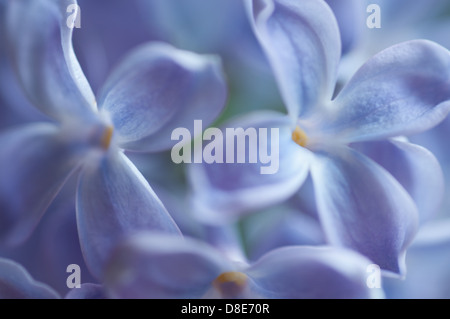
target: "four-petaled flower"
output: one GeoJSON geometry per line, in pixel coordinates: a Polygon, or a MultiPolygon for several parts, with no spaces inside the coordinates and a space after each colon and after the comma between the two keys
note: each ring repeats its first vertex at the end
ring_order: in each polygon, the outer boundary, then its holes
{"type": "Polygon", "coordinates": [[[72,47],[72,30],[66,26],[65,11],[69,4],[76,4],[75,0],[54,1],[48,0],[22,0],[10,2],[6,13],[6,34],[20,81],[26,93],[35,106],[55,120],[55,123],[37,123],[13,129],[0,136],[2,151],[0,155],[0,231],[2,241],[14,244],[22,241],[28,236],[64,183],[75,171],[80,171],[76,203],[79,236],[85,260],[93,275],[99,279],[104,262],[115,243],[129,233],[142,229],[179,233],[179,229],[148,183],[125,155],[123,151],[160,151],[172,147],[171,133],[174,128],[181,126],[191,127],[194,119],[200,118],[210,124],[220,112],[226,101],[226,89],[219,60],[212,56],[203,56],[180,50],[161,42],[142,45],[129,54],[110,75],[96,99],[79,65],[72,47]]]}
{"type": "Polygon", "coordinates": [[[329,7],[322,1],[306,0],[300,2],[286,0],[247,0],[248,11],[255,32],[269,60],[289,114],[258,113],[237,120],[227,125],[233,127],[278,127],[280,131],[280,170],[274,175],[259,175],[259,164],[215,164],[191,165],[189,170],[200,217],[211,222],[232,220],[244,213],[288,198],[297,192],[309,175],[312,179],[319,217],[328,241],[335,245],[349,247],[368,257],[386,271],[404,275],[404,253],[416,233],[419,217],[424,220],[434,210],[442,195],[443,179],[439,164],[431,153],[423,148],[396,138],[431,128],[445,118],[450,108],[450,57],[448,50],[431,41],[419,40],[402,43],[386,49],[366,62],[340,92],[333,99],[341,50],[341,44],[337,23],[329,7]],[[380,156],[388,153],[394,156],[387,158],[380,156]]]}

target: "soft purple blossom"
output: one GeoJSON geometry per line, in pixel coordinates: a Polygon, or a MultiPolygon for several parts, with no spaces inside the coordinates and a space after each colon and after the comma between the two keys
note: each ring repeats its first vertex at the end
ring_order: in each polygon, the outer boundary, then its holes
{"type": "Polygon", "coordinates": [[[105,288],[111,298],[155,298],[159,299],[226,298],[289,298],[378,298],[383,296],[382,289],[369,289],[366,284],[367,266],[371,264],[369,260],[351,251],[337,248],[297,246],[285,247],[271,251],[253,263],[248,264],[228,258],[211,246],[197,240],[163,234],[143,233],[134,235],[120,244],[113,253],[105,272],[105,288]]]}
{"type": "Polygon", "coordinates": [[[410,41],[393,46],[379,53],[366,62],[333,100],[341,49],[337,23],[329,7],[321,1],[308,0],[301,3],[284,0],[249,0],[248,10],[255,32],[271,64],[289,115],[270,113],[255,114],[222,125],[226,127],[276,127],[280,129],[280,169],[275,175],[259,175],[261,165],[230,164],[192,165],[191,175],[200,217],[211,220],[234,220],[243,213],[287,199],[298,190],[310,174],[313,182],[319,217],[329,243],[350,248],[362,253],[388,272],[404,275],[404,262],[405,252],[416,232],[420,213],[427,214],[435,208],[443,187],[441,169],[431,153],[422,148],[393,138],[402,135],[409,135],[429,129],[444,119],[450,108],[450,54],[446,49],[433,42],[422,40],[410,41]],[[388,171],[355,147],[356,142],[370,148],[372,141],[384,141],[374,145],[395,149],[395,157],[389,158],[401,171],[388,171]],[[426,174],[417,173],[424,161],[428,165],[426,174]]]}
{"type": "Polygon", "coordinates": [[[172,147],[171,132],[175,127],[192,125],[194,119],[200,118],[210,124],[220,112],[225,103],[226,91],[219,60],[211,56],[201,56],[161,43],[145,44],[132,51],[111,73],[96,98],[79,65],[72,47],[72,29],[66,25],[66,7],[76,1],[23,0],[8,2],[6,17],[6,35],[17,73],[26,94],[37,108],[55,120],[57,124],[48,122],[35,123],[9,130],[1,135],[0,176],[1,232],[3,241],[12,244],[23,241],[30,233],[66,180],[74,173],[80,174],[76,202],[78,230],[85,260],[94,276],[99,277],[103,264],[115,242],[125,235],[138,229],[157,230],[178,234],[178,228],[162,203],[141,174],[122,151],[159,151],[172,147]]]}

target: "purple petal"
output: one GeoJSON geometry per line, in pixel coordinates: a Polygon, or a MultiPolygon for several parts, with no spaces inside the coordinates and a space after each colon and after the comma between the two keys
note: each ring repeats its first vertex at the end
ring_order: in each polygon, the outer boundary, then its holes
{"type": "Polygon", "coordinates": [[[408,192],[414,200],[418,208],[421,223],[428,221],[437,213],[441,205],[444,193],[444,177],[439,163],[432,153],[420,146],[405,142],[394,140],[378,141],[360,143],[356,143],[355,148],[362,152],[387,170],[408,192]]]}
{"type": "Polygon", "coordinates": [[[40,124],[33,124],[5,132],[0,137],[0,144],[2,148],[0,155],[0,228],[1,240],[9,244],[17,244],[25,240],[34,228],[53,199],[68,178],[81,162],[84,148],[65,141],[64,133],[53,124],[40,124]]]}
{"type": "Polygon", "coordinates": [[[203,220],[210,223],[220,223],[232,220],[244,213],[280,202],[290,197],[300,186],[307,177],[311,153],[298,145],[292,140],[292,129],[289,117],[273,112],[261,112],[249,115],[223,125],[223,163],[214,162],[210,164],[206,163],[189,165],[189,176],[194,192],[195,213],[203,220]],[[267,138],[268,145],[263,144],[252,151],[249,140],[245,135],[247,129],[252,130],[258,138],[258,142],[267,138]],[[237,163],[237,142],[246,140],[246,151],[245,163],[237,163]],[[242,129],[235,140],[226,137],[226,130],[233,130],[238,128],[242,129]],[[267,151],[273,157],[267,164],[262,163],[260,154],[267,151]],[[227,159],[227,148],[234,151],[233,163],[227,159]],[[258,156],[255,163],[250,162],[248,153],[252,153],[258,156]],[[277,128],[279,133],[279,139],[275,133],[277,128]],[[264,169],[269,169],[270,173],[264,173],[264,169]]]}
{"type": "Polygon", "coordinates": [[[148,183],[126,156],[121,153],[112,151],[103,158],[98,167],[86,167],[80,177],[77,196],[77,219],[81,246],[86,263],[94,276],[100,279],[103,266],[112,248],[121,238],[139,230],[157,230],[175,234],[179,234],[178,228],[148,183]]]}
{"type": "Polygon", "coordinates": [[[154,233],[144,233],[133,236],[119,245],[115,251],[106,269],[105,284],[107,290],[113,298],[142,298],[175,299],[200,298],[210,289],[213,281],[223,272],[233,268],[227,260],[208,245],[196,240],[154,233]]]}
{"type": "Polygon", "coordinates": [[[295,119],[301,114],[308,112],[312,107],[316,107],[322,103],[330,100],[334,90],[338,62],[340,57],[341,47],[338,26],[335,18],[330,8],[323,1],[307,0],[301,1],[273,0],[249,0],[248,5],[251,21],[258,39],[265,50],[278,82],[280,90],[289,113],[295,119]]]}
{"type": "Polygon", "coordinates": [[[0,258],[0,299],[59,299],[60,297],[53,289],[42,283],[35,281],[23,267],[15,262],[7,259],[0,258]]]}
{"type": "Polygon", "coordinates": [[[311,168],[319,214],[325,233],[332,244],[348,247],[357,251],[371,259],[384,270],[403,275],[405,251],[409,245],[417,229],[418,217],[417,207],[405,189],[384,169],[363,155],[351,149],[344,148],[335,149],[330,153],[317,153],[315,161],[311,168]]]}
{"type": "Polygon", "coordinates": [[[175,144],[171,139],[172,131],[176,128],[181,127],[192,128],[195,119],[203,120],[203,124],[206,128],[218,116],[225,104],[226,96],[226,87],[221,70],[221,66],[217,58],[210,56],[202,56],[189,52],[176,49],[168,44],[154,43],[141,46],[130,54],[112,74],[103,89],[99,104],[111,117],[118,134],[119,142],[123,148],[142,151],[154,151],[166,149],[175,144]]]}
{"type": "Polygon", "coordinates": [[[67,22],[70,18],[66,11],[69,5],[77,5],[76,0],[63,0],[58,2],[46,0],[9,1],[6,16],[6,35],[18,75],[26,93],[35,106],[48,115],[59,120],[72,120],[72,117],[83,118],[91,116],[95,108],[95,98],[75,56],[72,46],[72,28],[67,27],[67,22]]]}
{"type": "Polygon", "coordinates": [[[339,134],[341,140],[348,142],[360,141],[405,135],[421,132],[434,126],[444,119],[450,109],[450,53],[446,49],[432,42],[424,40],[414,40],[393,46],[376,55],[363,66],[359,70],[334,101],[334,111],[329,116],[329,121],[324,123],[323,130],[333,135],[339,134]]]}
{"type": "Polygon", "coordinates": [[[67,295],[66,294],[65,299],[106,299],[105,294],[105,293],[102,286],[97,284],[85,283],[87,284],[81,284],[81,288],[75,288],[71,289],[67,295]]]}
{"type": "Polygon", "coordinates": [[[247,270],[246,274],[254,281],[254,292],[264,298],[291,299],[327,299],[374,298],[383,296],[383,292],[379,289],[369,289],[366,282],[368,276],[367,268],[372,262],[360,255],[352,251],[338,248],[322,247],[292,246],[274,250],[265,255],[247,270]]]}

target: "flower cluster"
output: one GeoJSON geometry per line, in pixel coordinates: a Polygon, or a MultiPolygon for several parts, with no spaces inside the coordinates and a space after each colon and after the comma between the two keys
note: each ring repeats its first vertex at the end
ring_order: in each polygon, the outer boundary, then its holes
{"type": "Polygon", "coordinates": [[[450,18],[450,8],[445,0],[417,1],[313,0],[0,0],[0,298],[151,298],[158,299],[277,298],[450,298],[447,261],[450,247],[449,202],[450,152],[446,140],[450,127],[450,44],[444,30],[450,18]]]}

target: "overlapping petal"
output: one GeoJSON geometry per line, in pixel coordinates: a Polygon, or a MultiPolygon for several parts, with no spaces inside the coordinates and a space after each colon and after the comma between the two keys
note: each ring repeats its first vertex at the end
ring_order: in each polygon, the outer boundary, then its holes
{"type": "Polygon", "coordinates": [[[353,146],[362,152],[387,170],[408,192],[414,200],[418,208],[421,223],[428,221],[437,213],[441,205],[445,188],[443,174],[439,163],[432,153],[426,149],[418,145],[398,140],[387,140],[385,141],[374,141],[361,143],[357,143],[353,146]]]}
{"type": "Polygon", "coordinates": [[[48,0],[20,0],[22,1],[9,1],[6,16],[6,34],[9,47],[19,79],[23,86],[26,93],[34,105],[49,116],[62,121],[71,121],[73,116],[80,118],[90,117],[95,109],[95,98],[89,85],[80,67],[72,47],[72,29],[70,25],[70,18],[66,12],[70,5],[77,6],[76,0],[64,0],[60,1],[48,0]]]}
{"type": "Polygon", "coordinates": [[[55,291],[45,284],[35,281],[23,267],[17,263],[11,260],[0,258],[0,299],[59,299],[60,297],[55,291]]]}
{"type": "Polygon", "coordinates": [[[355,298],[359,299],[366,298],[378,298],[383,297],[383,292],[379,289],[369,289],[366,283],[367,277],[367,267],[372,264],[370,260],[352,251],[339,248],[323,247],[293,246],[274,250],[261,257],[256,263],[246,270],[246,274],[253,280],[252,286],[253,292],[264,298],[289,299],[318,299],[355,298]]]}
{"type": "Polygon", "coordinates": [[[217,285],[221,280],[226,280],[224,274],[229,274],[230,284],[239,285],[242,295],[251,298],[362,298],[383,297],[383,292],[379,289],[369,289],[366,283],[368,266],[372,264],[368,259],[354,252],[345,249],[325,247],[316,248],[300,246],[286,247],[269,252],[252,265],[234,264],[211,247],[199,241],[152,233],[140,233],[121,243],[115,251],[107,269],[105,282],[107,290],[113,298],[207,298],[213,296],[220,296],[221,290],[217,285]],[[233,281],[233,273],[240,276],[239,283],[233,281]]]}
{"type": "Polygon", "coordinates": [[[223,163],[212,162],[214,163],[190,164],[189,169],[189,177],[194,190],[195,213],[206,222],[221,223],[232,220],[244,213],[276,203],[289,198],[300,186],[307,177],[311,155],[309,151],[300,147],[292,139],[292,130],[290,119],[284,115],[272,112],[261,112],[251,114],[223,125],[222,130],[225,141],[223,141],[223,163]],[[226,130],[232,130],[237,133],[235,138],[226,138],[226,130]],[[262,151],[271,156],[271,160],[263,164],[262,151]],[[244,163],[238,163],[238,155],[242,156],[244,151],[246,156],[244,163]],[[249,152],[258,157],[255,162],[250,162],[249,152]],[[245,143],[245,147],[240,152],[237,146],[238,142],[245,143]],[[247,136],[257,136],[257,140],[247,136]],[[235,157],[230,156],[232,149],[235,157]],[[269,173],[264,173],[264,169],[268,169],[269,173]],[[230,155],[228,161],[226,155],[230,155]],[[241,128],[240,132],[235,130],[241,128]],[[253,144],[256,140],[257,145],[253,144]]]}
{"type": "Polygon", "coordinates": [[[209,290],[214,279],[225,271],[234,269],[232,265],[212,248],[202,242],[191,239],[154,233],[144,233],[134,236],[119,245],[115,251],[106,270],[105,285],[112,298],[140,298],[177,299],[200,298],[209,290]]]}
{"type": "Polygon", "coordinates": [[[370,140],[411,134],[420,132],[430,128],[442,121],[450,110],[450,54],[448,50],[435,43],[425,40],[413,40],[393,46],[377,54],[362,66],[334,101],[334,111],[329,114],[328,121],[324,121],[321,130],[330,134],[339,135],[340,140],[347,142],[370,140]]]}
{"type": "Polygon", "coordinates": [[[330,8],[322,1],[309,0],[301,1],[273,0],[248,0],[247,2],[250,19],[256,34],[265,50],[268,58],[278,82],[279,88],[290,115],[296,120],[299,115],[307,113],[313,107],[320,107],[321,103],[331,100],[335,85],[337,68],[341,51],[341,46],[338,26],[335,18],[330,8]]]}
{"type": "Polygon", "coordinates": [[[131,162],[122,153],[112,152],[101,160],[99,167],[86,167],[81,174],[77,195],[77,221],[81,245],[84,257],[91,272],[95,277],[100,278],[105,261],[108,257],[112,248],[119,240],[133,232],[140,230],[157,230],[172,233],[179,234],[178,228],[169,214],[148,183],[131,162]]]}
{"type": "Polygon", "coordinates": [[[225,104],[226,96],[226,87],[218,58],[211,56],[203,56],[193,53],[176,49],[168,44],[158,43],[154,43],[141,46],[131,53],[115,70],[106,82],[99,99],[100,108],[108,112],[117,131],[119,142],[123,148],[142,151],[157,151],[169,148],[177,142],[171,140],[172,131],[179,127],[189,128],[193,132],[194,119],[202,120],[205,127],[212,123],[222,110],[225,104]]]}
{"type": "Polygon", "coordinates": [[[4,133],[0,137],[0,144],[2,148],[0,155],[0,228],[1,240],[9,244],[16,244],[26,239],[64,183],[81,162],[84,152],[84,147],[68,142],[60,129],[52,124],[39,123],[13,129],[4,133]]]}
{"type": "Polygon", "coordinates": [[[404,188],[384,169],[363,155],[351,149],[340,147],[331,150],[316,153],[316,158],[311,167],[318,209],[321,221],[328,240],[333,244],[347,247],[355,250],[366,256],[386,271],[397,274],[404,275],[405,267],[404,263],[405,251],[416,232],[418,221],[418,214],[416,205],[404,188]]]}

